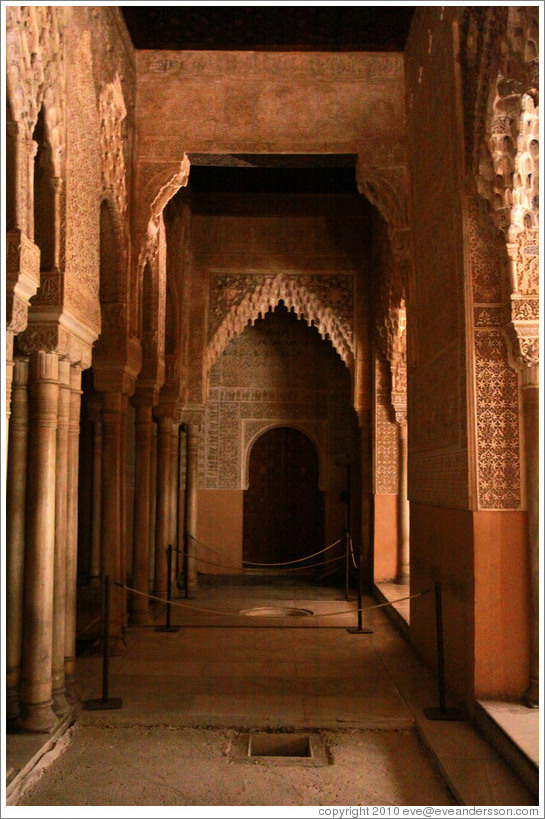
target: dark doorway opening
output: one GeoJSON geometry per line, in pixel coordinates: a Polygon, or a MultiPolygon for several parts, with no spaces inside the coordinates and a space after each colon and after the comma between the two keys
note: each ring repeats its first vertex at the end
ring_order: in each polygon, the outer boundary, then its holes
{"type": "MultiPolygon", "coordinates": [[[[257,439],[251,450],[249,466],[249,488],[244,494],[243,517],[243,561],[246,569],[259,569],[254,564],[276,564],[301,559],[324,548],[324,503],[323,494],[319,489],[319,461],[318,454],[311,440],[299,430],[291,427],[277,427],[267,431],[257,439]]],[[[317,563],[319,559],[309,560],[308,565],[317,563]]]]}

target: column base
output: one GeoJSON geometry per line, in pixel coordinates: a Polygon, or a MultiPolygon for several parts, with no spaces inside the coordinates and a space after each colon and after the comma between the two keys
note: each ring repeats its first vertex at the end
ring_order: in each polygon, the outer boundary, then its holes
{"type": "Polygon", "coordinates": [[[64,694],[69,706],[73,706],[79,704],[79,698],[77,694],[76,688],[76,684],[75,680],[65,680],[65,685],[64,694]]]}
{"type": "Polygon", "coordinates": [[[394,583],[398,585],[402,585],[406,586],[410,585],[410,575],[408,574],[401,574],[395,577],[394,583]]]}
{"type": "Polygon", "coordinates": [[[530,681],[529,687],[527,691],[524,696],[524,702],[527,707],[532,708],[539,708],[539,681],[531,678],[530,681]]]}
{"type": "Polygon", "coordinates": [[[146,625],[150,624],[150,618],[148,608],[145,609],[133,610],[130,615],[130,623],[133,625],[146,625]]]}
{"type": "Polygon", "coordinates": [[[58,719],[52,708],[52,701],[37,705],[33,704],[22,704],[22,713],[16,722],[19,729],[24,732],[35,733],[51,733],[58,723],[58,719]]]}
{"type": "Polygon", "coordinates": [[[60,717],[67,713],[71,710],[71,706],[66,696],[65,687],[57,691],[53,691],[53,710],[56,715],[60,717]]]}
{"type": "Polygon", "coordinates": [[[14,720],[19,717],[20,713],[19,695],[17,691],[9,690],[9,688],[6,692],[6,716],[7,720],[14,720]]]}
{"type": "MultiPolygon", "coordinates": [[[[123,655],[126,648],[126,644],[121,636],[115,636],[109,638],[109,652],[110,656],[119,656],[123,655]]],[[[102,652],[102,640],[100,646],[102,652]]]]}

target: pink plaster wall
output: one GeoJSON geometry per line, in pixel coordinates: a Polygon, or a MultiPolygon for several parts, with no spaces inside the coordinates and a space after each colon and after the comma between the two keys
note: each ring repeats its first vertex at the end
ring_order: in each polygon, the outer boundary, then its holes
{"type": "Polygon", "coordinates": [[[239,490],[198,490],[197,537],[199,541],[197,555],[200,558],[219,563],[231,568],[224,568],[206,563],[198,563],[198,572],[206,574],[234,574],[242,572],[242,537],[243,515],[243,492],[239,490]]]}
{"type": "MultiPolygon", "coordinates": [[[[445,663],[448,687],[463,699],[494,697],[519,698],[528,685],[529,661],[529,617],[528,602],[529,576],[526,535],[526,512],[473,512],[411,504],[411,592],[433,588],[436,579],[442,583],[445,663]]],[[[411,602],[411,620],[412,640],[417,650],[435,670],[436,664],[436,642],[434,596],[430,594],[411,602]]]]}
{"type": "Polygon", "coordinates": [[[475,696],[480,697],[508,696],[517,698],[523,695],[528,685],[529,665],[529,571],[527,548],[527,513],[514,511],[510,512],[482,512],[474,514],[475,595],[475,696]]]}
{"type": "MultiPolygon", "coordinates": [[[[448,688],[462,700],[470,702],[473,690],[474,660],[474,615],[473,514],[470,510],[450,509],[411,503],[411,593],[432,589],[436,580],[442,584],[445,668],[448,688]]],[[[432,593],[411,600],[411,639],[417,651],[435,671],[437,662],[435,616],[435,597],[432,593]]]]}
{"type": "Polygon", "coordinates": [[[375,505],[374,522],[374,582],[388,581],[395,578],[397,571],[397,533],[398,529],[397,516],[397,495],[389,494],[374,494],[374,501],[375,505]]]}

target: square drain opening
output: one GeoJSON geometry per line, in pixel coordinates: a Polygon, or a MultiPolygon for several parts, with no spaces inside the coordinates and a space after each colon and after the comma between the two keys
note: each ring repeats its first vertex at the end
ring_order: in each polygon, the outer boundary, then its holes
{"type": "Polygon", "coordinates": [[[257,758],[255,757],[264,758],[270,757],[279,758],[297,758],[308,759],[313,756],[311,743],[309,735],[297,735],[286,733],[257,733],[249,735],[248,744],[248,757],[257,758]]]}

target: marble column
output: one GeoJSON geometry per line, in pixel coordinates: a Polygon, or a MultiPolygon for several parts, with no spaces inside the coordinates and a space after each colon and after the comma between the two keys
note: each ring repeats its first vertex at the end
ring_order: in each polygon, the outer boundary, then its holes
{"type": "Polygon", "coordinates": [[[67,541],[68,451],[68,434],[70,407],[70,362],[66,360],[59,360],[59,394],[56,441],[55,530],[54,590],[53,609],[52,689],[54,713],[61,715],[70,709],[65,693],[65,636],[67,541]]]}
{"type": "MultiPolygon", "coordinates": [[[[151,455],[152,433],[153,424],[151,403],[137,402],[135,424],[136,430],[135,451],[134,537],[132,570],[132,581],[134,588],[146,594],[149,590],[150,503],[151,469],[151,455]]],[[[131,621],[136,624],[144,624],[149,623],[148,598],[140,595],[133,595],[131,610],[131,621]]]]}
{"type": "Polygon", "coordinates": [[[196,558],[197,552],[197,544],[195,539],[197,535],[197,508],[198,468],[199,427],[197,423],[191,422],[186,425],[186,496],[185,519],[185,530],[188,541],[188,587],[196,587],[198,580],[198,575],[196,558]]]}
{"type": "Polygon", "coordinates": [[[26,229],[27,235],[33,242],[35,233],[34,214],[34,174],[35,160],[38,150],[38,143],[32,139],[26,139],[26,152],[25,150],[27,164],[26,183],[26,192],[27,196],[26,207],[26,229]]]}
{"type": "Polygon", "coordinates": [[[14,365],[11,424],[9,431],[9,446],[7,470],[6,505],[6,719],[15,719],[19,714],[19,697],[21,666],[25,539],[25,506],[26,498],[28,431],[28,361],[24,359],[16,359],[14,365]]]}
{"type": "Polygon", "coordinates": [[[177,540],[180,550],[177,554],[176,568],[178,577],[182,571],[185,521],[185,483],[186,465],[185,467],[186,450],[185,425],[182,424],[179,429],[180,430],[178,446],[179,459],[178,460],[178,476],[179,480],[177,502],[178,506],[177,517],[177,540]]]}
{"type": "Polygon", "coordinates": [[[72,702],[76,701],[75,686],[77,605],[77,557],[78,535],[78,496],[79,474],[79,442],[81,399],[81,370],[77,365],[70,368],[70,405],[68,435],[68,481],[67,526],[66,575],[65,649],[65,684],[68,700],[72,702]]]}
{"type": "MultiPolygon", "coordinates": [[[[120,442],[121,449],[120,456],[120,560],[121,582],[127,584],[127,463],[127,431],[128,409],[128,398],[126,394],[122,394],[122,408],[120,442]]],[[[127,601],[127,592],[123,589],[119,589],[122,623],[122,630],[126,631],[128,624],[127,601]]]]}
{"type": "Polygon", "coordinates": [[[42,351],[31,353],[29,364],[29,411],[27,527],[25,553],[24,608],[23,619],[24,625],[21,676],[21,728],[33,732],[48,732],[56,726],[57,719],[52,709],[53,594],[54,582],[56,434],[59,391],[59,363],[57,354],[42,351]]]}
{"type": "Polygon", "coordinates": [[[101,492],[102,506],[101,523],[102,561],[103,573],[110,577],[111,585],[109,634],[111,653],[120,654],[123,648],[122,635],[122,617],[120,588],[115,584],[121,582],[121,563],[120,548],[121,526],[121,505],[120,501],[121,491],[121,435],[122,413],[122,394],[118,392],[103,392],[102,397],[102,488],[101,492]]]}
{"type": "Polygon", "coordinates": [[[102,425],[100,408],[92,405],[90,409],[90,419],[93,424],[93,454],[92,477],[92,523],[91,550],[89,572],[89,584],[97,587],[100,583],[101,567],[101,500],[102,478],[102,425]]]}
{"type": "Polygon", "coordinates": [[[155,548],[156,526],[157,492],[157,424],[154,420],[152,424],[150,478],[150,516],[149,539],[149,582],[148,586],[150,593],[153,593],[154,586],[155,566],[155,548]]]}
{"type": "Polygon", "coordinates": [[[170,496],[172,419],[169,416],[164,415],[159,418],[158,425],[157,470],[157,499],[156,522],[155,557],[154,588],[154,594],[161,597],[166,597],[167,585],[167,558],[166,554],[170,535],[170,496]]]}
{"type": "Polygon", "coordinates": [[[530,583],[530,677],[529,686],[525,696],[525,701],[528,707],[539,708],[539,570],[539,403],[539,387],[537,367],[527,369],[522,389],[524,428],[524,439],[528,517],[528,532],[530,583]]]}
{"type": "MultiPolygon", "coordinates": [[[[172,429],[171,452],[171,475],[170,486],[171,490],[170,497],[170,532],[169,543],[171,543],[174,549],[178,549],[178,495],[179,473],[179,425],[173,421],[172,429]]],[[[177,553],[174,551],[172,565],[172,578],[173,588],[175,588],[176,574],[176,563],[177,553]]]]}
{"type": "Polygon", "coordinates": [[[406,419],[397,422],[398,440],[398,468],[399,472],[398,491],[398,565],[396,583],[406,585],[410,584],[410,507],[408,499],[408,479],[407,474],[408,466],[407,433],[408,429],[406,419]]]}
{"type": "MultiPolygon", "coordinates": [[[[6,335],[6,346],[5,369],[6,393],[5,391],[6,403],[6,425],[5,430],[6,440],[9,440],[9,431],[11,410],[13,377],[14,364],[13,357],[13,347],[14,335],[12,331],[7,328],[6,335]]],[[[8,453],[6,448],[5,458],[7,458],[8,453]]]]}

